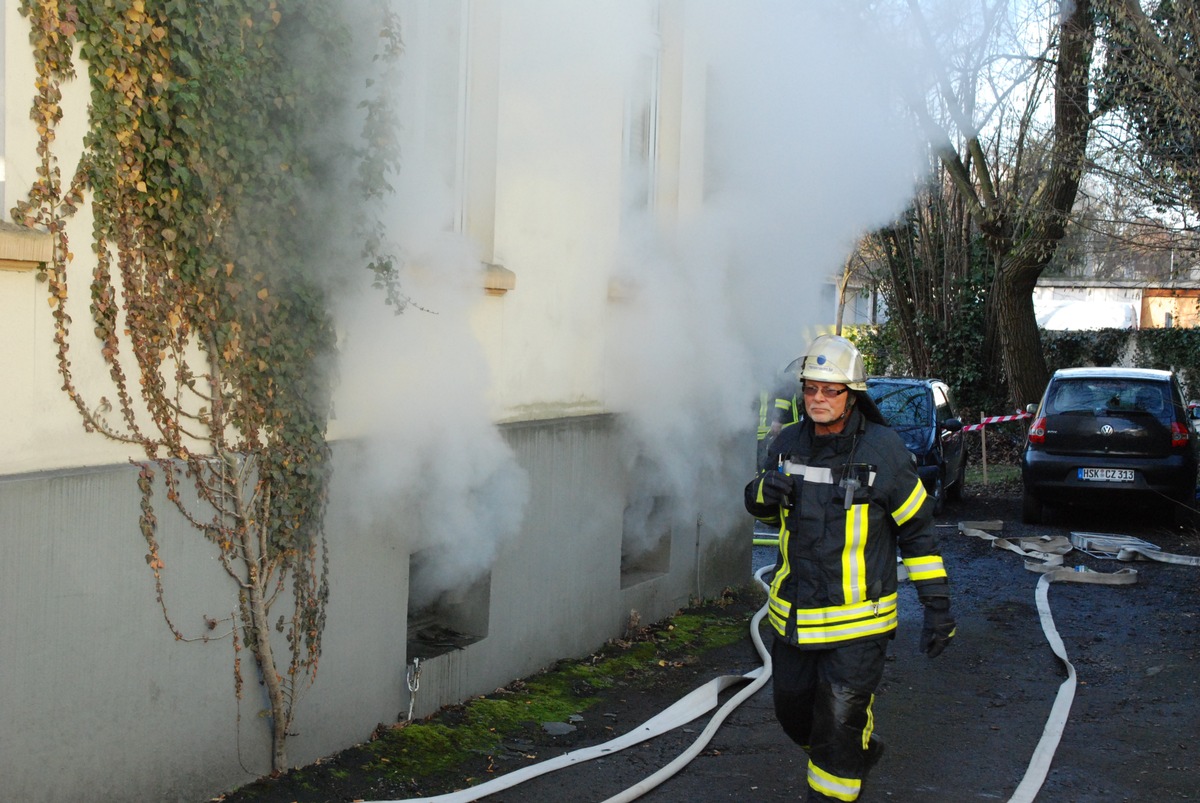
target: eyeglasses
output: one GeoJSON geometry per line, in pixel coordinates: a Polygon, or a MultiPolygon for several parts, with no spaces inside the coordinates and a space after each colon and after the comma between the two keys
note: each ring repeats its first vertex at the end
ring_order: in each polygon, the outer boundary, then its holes
{"type": "Polygon", "coordinates": [[[830,399],[835,398],[847,392],[850,388],[844,387],[840,389],[828,388],[823,388],[815,386],[806,386],[803,387],[803,395],[810,397],[819,395],[830,399]]]}

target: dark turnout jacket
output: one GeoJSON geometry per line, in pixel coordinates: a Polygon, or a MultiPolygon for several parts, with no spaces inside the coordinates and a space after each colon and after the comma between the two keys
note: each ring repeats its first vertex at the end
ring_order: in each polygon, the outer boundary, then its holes
{"type": "Polygon", "coordinates": [[[762,470],[745,488],[745,508],[756,518],[779,527],[779,558],[770,587],[769,619],[778,635],[800,648],[824,648],[863,639],[893,635],[897,625],[897,550],[921,598],[949,596],[948,580],[933,528],[932,499],[928,497],[915,469],[914,460],[898,435],[885,425],[867,419],[857,408],[852,408],[844,430],[836,435],[817,435],[810,419],[784,429],[771,445],[762,470]],[[791,508],[765,503],[762,497],[762,479],[766,471],[783,471],[792,476],[797,491],[791,508]]]}

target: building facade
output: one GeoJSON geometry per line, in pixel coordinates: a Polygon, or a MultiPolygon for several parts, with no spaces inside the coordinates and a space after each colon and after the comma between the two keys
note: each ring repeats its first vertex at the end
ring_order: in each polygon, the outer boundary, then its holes
{"type": "MultiPolygon", "coordinates": [[[[343,375],[329,432],[334,454],[334,484],[326,520],[330,559],[330,597],[321,670],[298,704],[289,757],[298,765],[366,740],[375,727],[492,690],[561,659],[586,654],[622,632],[634,611],[644,623],[661,619],[689,602],[749,581],[750,522],[741,511],[740,488],[753,464],[752,409],[741,419],[638,386],[632,361],[648,312],[639,288],[612,269],[637,225],[665,223],[703,202],[706,65],[693,58],[686,21],[675,4],[636,4],[609,34],[624,47],[607,62],[585,46],[603,15],[581,20],[545,4],[474,0],[399,3],[406,47],[397,99],[405,117],[406,172],[399,195],[431,199],[417,214],[400,204],[396,213],[412,255],[406,278],[408,291],[437,314],[380,312],[366,296],[348,296],[342,330],[343,375]],[[416,660],[422,676],[415,695],[405,681],[416,660]],[[423,638],[428,631],[453,634],[449,645],[423,638]]],[[[137,453],[82,428],[79,413],[61,389],[44,277],[47,235],[7,224],[0,231],[0,367],[9,387],[0,397],[0,601],[8,614],[0,628],[0,780],[6,800],[203,800],[270,772],[269,734],[253,680],[239,703],[233,692],[231,640],[204,623],[229,620],[236,602],[208,544],[179,519],[160,519],[165,607],[188,641],[176,640],[164,623],[138,527],[137,453]]],[[[27,20],[8,2],[3,8],[4,218],[33,180],[37,134],[26,109],[35,85],[27,20]]],[[[67,85],[56,153],[66,172],[77,162],[87,124],[86,79],[67,85]]],[[[91,272],[87,213],[70,223],[79,273],[91,272]]],[[[104,366],[80,353],[72,368],[79,387],[105,387],[104,366]]],[[[80,291],[75,321],[88,321],[86,292],[80,291]]]]}

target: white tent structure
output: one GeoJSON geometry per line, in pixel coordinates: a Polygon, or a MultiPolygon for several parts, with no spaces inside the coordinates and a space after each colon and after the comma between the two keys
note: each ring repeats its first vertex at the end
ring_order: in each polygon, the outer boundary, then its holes
{"type": "Polygon", "coordinates": [[[1035,315],[1039,327],[1049,330],[1092,330],[1108,328],[1131,329],[1139,328],[1139,310],[1135,303],[1128,301],[1074,300],[1035,300],[1035,315]]]}

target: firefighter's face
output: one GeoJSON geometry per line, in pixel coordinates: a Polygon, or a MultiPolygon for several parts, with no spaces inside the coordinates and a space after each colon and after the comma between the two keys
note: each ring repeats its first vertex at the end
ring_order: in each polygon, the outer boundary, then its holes
{"type": "Polygon", "coordinates": [[[850,396],[847,386],[843,384],[805,380],[803,386],[804,403],[807,416],[817,424],[827,425],[840,420],[846,411],[850,396]]]}

